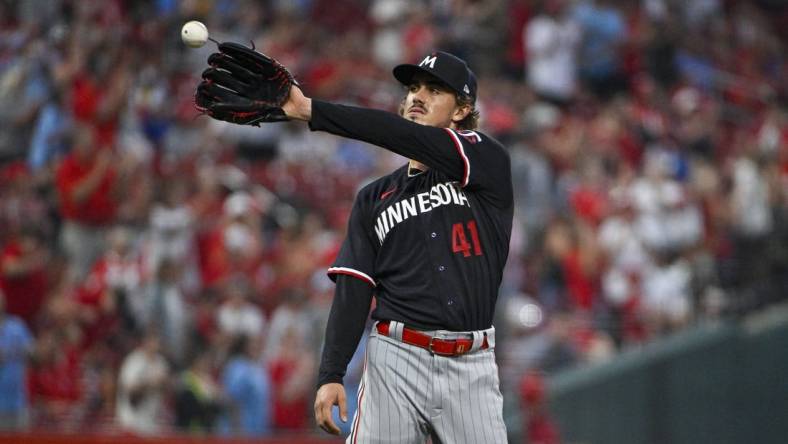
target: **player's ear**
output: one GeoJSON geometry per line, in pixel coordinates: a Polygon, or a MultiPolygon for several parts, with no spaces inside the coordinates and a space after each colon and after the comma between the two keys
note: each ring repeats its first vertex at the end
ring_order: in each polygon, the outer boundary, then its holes
{"type": "Polygon", "coordinates": [[[455,108],[454,112],[452,116],[452,121],[455,123],[459,123],[468,116],[472,112],[472,108],[470,104],[458,104],[455,108]]]}

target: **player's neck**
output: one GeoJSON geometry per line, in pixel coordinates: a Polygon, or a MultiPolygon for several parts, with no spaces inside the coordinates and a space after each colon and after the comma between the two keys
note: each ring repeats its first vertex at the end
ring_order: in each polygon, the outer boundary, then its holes
{"type": "Polygon", "coordinates": [[[415,175],[428,170],[430,168],[429,167],[420,162],[411,159],[410,161],[409,159],[408,170],[408,174],[411,175],[415,175]]]}

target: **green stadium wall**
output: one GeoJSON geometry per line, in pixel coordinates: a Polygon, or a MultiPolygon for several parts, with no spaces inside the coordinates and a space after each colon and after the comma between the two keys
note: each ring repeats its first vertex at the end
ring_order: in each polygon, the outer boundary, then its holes
{"type": "Polygon", "coordinates": [[[574,444],[695,444],[788,443],[788,308],[780,307],[739,322],[700,326],[637,350],[625,352],[613,362],[598,366],[576,369],[554,375],[549,382],[549,406],[561,432],[562,442],[574,444]]]}

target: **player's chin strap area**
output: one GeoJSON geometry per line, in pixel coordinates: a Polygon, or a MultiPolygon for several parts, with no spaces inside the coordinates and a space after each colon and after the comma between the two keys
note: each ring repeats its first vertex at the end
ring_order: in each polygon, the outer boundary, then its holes
{"type": "Polygon", "coordinates": [[[458,356],[495,347],[495,331],[494,327],[484,330],[464,332],[453,332],[441,330],[426,332],[407,327],[402,322],[392,321],[380,321],[375,324],[375,330],[380,334],[408,344],[423,348],[436,355],[445,356],[458,356]]]}

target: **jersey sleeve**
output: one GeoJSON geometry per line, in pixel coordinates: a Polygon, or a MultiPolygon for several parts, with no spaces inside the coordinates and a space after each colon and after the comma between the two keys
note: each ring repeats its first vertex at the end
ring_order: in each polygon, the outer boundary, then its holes
{"type": "Polygon", "coordinates": [[[460,183],[462,187],[481,192],[503,207],[509,206],[513,200],[511,169],[511,163],[509,155],[501,144],[480,132],[465,130],[456,130],[445,128],[444,130],[449,136],[463,165],[463,175],[460,183]]]}
{"type": "Polygon", "coordinates": [[[364,208],[365,199],[360,194],[355,201],[348,223],[347,235],[333,264],[328,268],[327,273],[332,280],[336,281],[336,276],[340,274],[352,276],[367,282],[373,287],[377,285],[374,278],[375,272],[374,267],[376,255],[376,248],[370,232],[371,224],[365,223],[366,215],[364,208]]]}
{"type": "Polygon", "coordinates": [[[392,113],[378,110],[333,104],[313,99],[310,128],[367,142],[420,162],[445,174],[464,187],[470,187],[483,193],[500,206],[508,206],[512,199],[510,163],[508,152],[496,141],[476,131],[460,131],[417,124],[392,113]]]}

